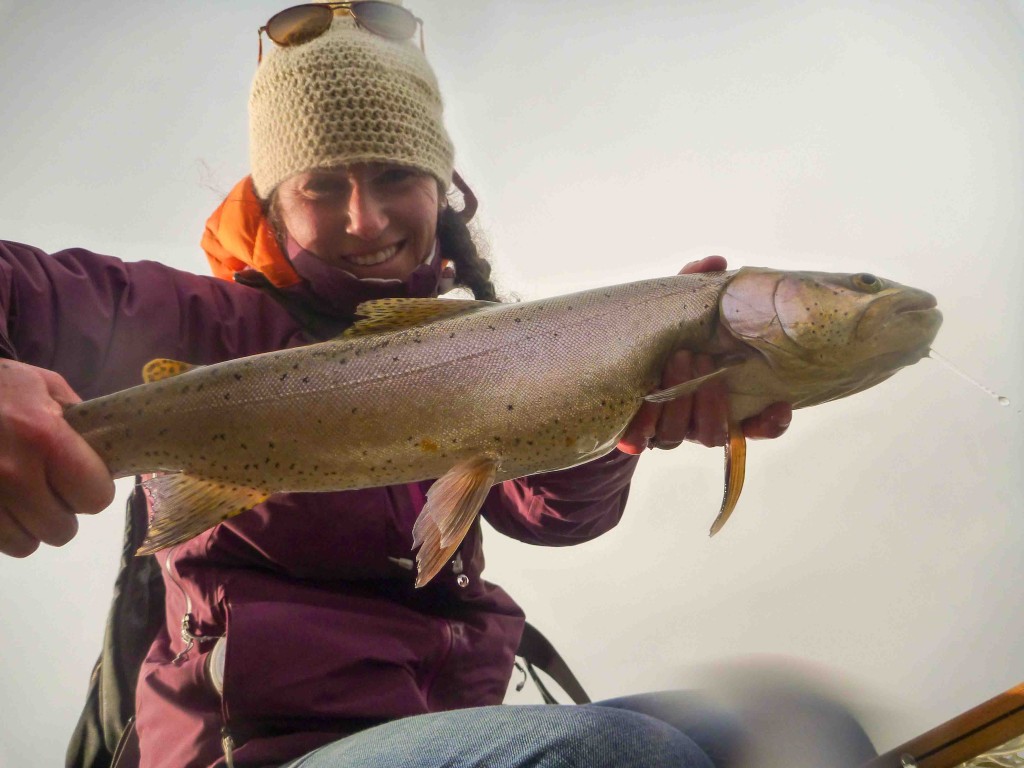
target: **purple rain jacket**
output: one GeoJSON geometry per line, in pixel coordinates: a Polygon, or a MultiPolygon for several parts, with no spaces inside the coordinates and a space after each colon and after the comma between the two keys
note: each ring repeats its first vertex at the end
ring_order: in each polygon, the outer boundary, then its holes
{"type": "MultiPolygon", "coordinates": [[[[166,589],[166,620],[140,670],[136,695],[136,724],[144,766],[223,766],[222,727],[232,735],[237,767],[279,764],[364,727],[407,715],[500,703],[504,698],[524,620],[523,612],[502,589],[481,579],[484,562],[479,521],[471,529],[453,562],[422,590],[413,588],[411,529],[424,501],[430,482],[323,494],[278,494],[254,509],[159,555],[166,589]],[[208,678],[205,658],[220,635],[226,642],[223,694],[218,694],[208,678]],[[186,652],[182,621],[199,640],[186,652]]],[[[50,254],[22,244],[0,242],[0,355],[59,372],[84,400],[138,384],[143,364],[158,356],[204,364],[311,342],[303,329],[279,300],[258,289],[177,270],[155,262],[126,262],[75,248],[50,254]]],[[[507,482],[492,488],[481,513],[496,530],[527,543],[556,546],[588,541],[615,526],[623,510],[636,458],[616,452],[577,468],[507,482]]],[[[365,286],[343,275],[316,275],[317,294],[308,283],[290,289],[293,301],[323,307],[330,302],[342,319],[367,295],[365,286]]],[[[421,267],[409,282],[386,287],[391,295],[436,295],[437,273],[421,267]]]]}

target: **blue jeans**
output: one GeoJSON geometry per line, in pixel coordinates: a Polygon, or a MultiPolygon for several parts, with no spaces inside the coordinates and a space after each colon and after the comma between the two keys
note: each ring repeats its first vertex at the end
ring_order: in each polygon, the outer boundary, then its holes
{"type": "MultiPolygon", "coordinates": [[[[610,768],[722,768],[747,764],[740,755],[747,741],[744,726],[736,716],[710,706],[691,694],[678,691],[626,697],[583,706],[525,705],[501,705],[413,716],[374,727],[320,748],[288,764],[285,768],[610,768]]],[[[848,753],[839,761],[827,764],[852,768],[876,753],[857,723],[842,710],[834,716],[817,713],[815,727],[842,734],[841,743],[832,745],[848,753]]]]}

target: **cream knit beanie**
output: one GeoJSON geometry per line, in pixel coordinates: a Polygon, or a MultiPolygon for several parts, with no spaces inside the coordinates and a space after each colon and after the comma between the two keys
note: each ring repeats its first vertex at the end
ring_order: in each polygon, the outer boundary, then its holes
{"type": "Polygon", "coordinates": [[[255,75],[249,102],[251,175],[257,195],[265,200],[279,183],[298,172],[358,162],[384,162],[408,166],[430,173],[447,189],[452,179],[453,147],[442,121],[442,103],[436,77],[416,43],[390,40],[357,27],[350,15],[335,15],[331,28],[318,38],[299,45],[268,50],[255,75]]]}

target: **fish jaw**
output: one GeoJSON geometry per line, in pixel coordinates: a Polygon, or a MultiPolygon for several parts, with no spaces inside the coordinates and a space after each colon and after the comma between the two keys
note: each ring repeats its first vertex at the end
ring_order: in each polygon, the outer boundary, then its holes
{"type": "Polygon", "coordinates": [[[733,417],[746,418],[774,401],[787,401],[796,409],[854,394],[887,379],[901,368],[916,362],[926,355],[942,321],[932,294],[868,275],[794,272],[742,268],[722,294],[720,315],[724,331],[758,354],[728,375],[733,417]]]}

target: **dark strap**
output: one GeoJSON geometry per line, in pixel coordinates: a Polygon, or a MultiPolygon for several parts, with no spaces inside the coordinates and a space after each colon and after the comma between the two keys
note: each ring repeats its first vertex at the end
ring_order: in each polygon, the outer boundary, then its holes
{"type": "Polygon", "coordinates": [[[320,311],[312,306],[309,299],[291,295],[273,285],[267,277],[258,271],[250,268],[234,274],[234,282],[263,291],[277,301],[302,328],[308,337],[315,341],[323,341],[335,338],[346,328],[352,324],[353,318],[343,317],[320,311]]]}
{"type": "Polygon", "coordinates": [[[147,511],[144,497],[137,486],[127,501],[126,526],[120,565],[100,656],[94,668],[82,713],[69,743],[66,755],[66,768],[110,768],[134,712],[136,682],[141,664],[164,620],[164,587],[159,565],[154,556],[136,557],[135,552],[145,536],[147,511]]]}
{"type": "Polygon", "coordinates": [[[140,749],[135,724],[134,714],[129,720],[114,751],[110,768],[138,768],[141,761],[140,749]]]}
{"type": "Polygon", "coordinates": [[[534,667],[539,668],[552,678],[572,699],[577,704],[584,704],[592,702],[568,666],[547,638],[531,624],[526,622],[516,655],[524,660],[527,670],[540,691],[545,703],[552,704],[558,703],[550,693],[537,674],[534,667]]]}

